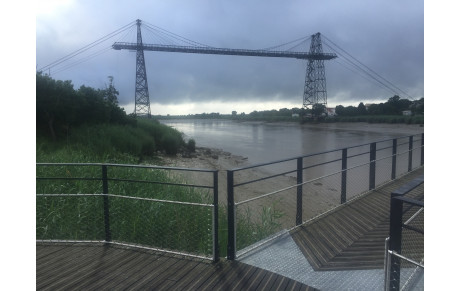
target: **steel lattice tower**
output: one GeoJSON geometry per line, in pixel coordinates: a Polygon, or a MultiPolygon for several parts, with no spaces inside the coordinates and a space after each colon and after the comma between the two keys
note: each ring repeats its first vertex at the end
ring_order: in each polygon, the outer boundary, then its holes
{"type": "Polygon", "coordinates": [[[137,116],[144,116],[151,117],[150,105],[147,78],[145,63],[144,54],[144,49],[142,40],[141,29],[141,20],[137,19],[137,36],[136,59],[136,73],[135,96],[135,107],[134,114],[137,116]]]}
{"type": "MultiPolygon", "coordinates": [[[[306,108],[315,104],[322,104],[327,106],[327,102],[326,81],[325,73],[324,60],[319,58],[310,58],[308,61],[305,83],[303,99],[303,107],[306,108]]],[[[320,33],[317,33],[312,36],[309,54],[314,55],[323,55],[320,33]]]]}

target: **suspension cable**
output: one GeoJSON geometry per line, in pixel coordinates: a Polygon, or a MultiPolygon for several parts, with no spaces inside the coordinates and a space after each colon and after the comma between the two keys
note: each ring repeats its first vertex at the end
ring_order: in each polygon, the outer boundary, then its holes
{"type": "MultiPolygon", "coordinates": [[[[412,100],[414,100],[414,98],[404,91],[383,77],[367,66],[365,65],[350,54],[333,42],[330,39],[323,35],[323,38],[327,40],[326,41],[330,43],[338,49],[343,52],[354,60],[359,64],[361,65],[360,70],[361,70],[386,87],[390,89],[394,92],[396,91],[400,91],[401,92],[407,96],[412,100]],[[385,84],[381,81],[377,80],[377,78],[373,76],[368,72],[361,67],[365,68],[369,71],[374,74],[379,78],[386,82],[388,85],[385,84]],[[390,86],[394,87],[392,88],[388,87],[390,86]]],[[[344,55],[340,53],[335,49],[330,46],[326,44],[324,45],[326,45],[338,54],[341,55],[350,62],[351,62],[348,58],[344,57],[344,55]]],[[[358,65],[354,65],[357,66],[358,68],[358,65]]]]}
{"type": "Polygon", "coordinates": [[[59,59],[39,69],[39,71],[43,71],[48,70],[74,57],[96,46],[101,43],[126,30],[135,25],[135,22],[131,22],[131,23],[97,40],[75,51],[74,52],[59,59]]]}

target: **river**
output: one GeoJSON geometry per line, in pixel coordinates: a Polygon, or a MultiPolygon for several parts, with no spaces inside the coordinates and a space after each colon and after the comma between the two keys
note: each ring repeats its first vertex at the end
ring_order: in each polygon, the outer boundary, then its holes
{"type": "Polygon", "coordinates": [[[250,164],[255,164],[315,153],[383,140],[422,133],[424,128],[418,125],[394,124],[340,123],[320,124],[276,123],[254,122],[238,122],[230,120],[180,120],[163,120],[159,122],[173,127],[182,132],[186,139],[194,138],[196,145],[202,147],[218,148],[236,155],[247,157],[250,164]]]}

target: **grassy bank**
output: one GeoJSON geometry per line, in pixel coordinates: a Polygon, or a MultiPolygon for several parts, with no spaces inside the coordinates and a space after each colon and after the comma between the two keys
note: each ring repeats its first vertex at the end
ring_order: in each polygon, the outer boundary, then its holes
{"type": "MultiPolygon", "coordinates": [[[[188,184],[172,171],[145,168],[108,166],[108,188],[110,195],[108,209],[112,240],[198,254],[210,255],[212,251],[212,236],[213,212],[212,207],[165,202],[175,201],[205,204],[212,204],[212,191],[207,189],[179,186],[173,184],[188,184]],[[141,199],[130,199],[121,196],[137,197],[141,199]]],[[[43,136],[38,136],[36,145],[37,163],[70,163],[159,164],[155,154],[159,151],[172,154],[194,143],[185,143],[178,131],[152,120],[139,120],[136,126],[101,124],[74,128],[65,138],[55,141],[43,136]]],[[[36,199],[36,239],[95,240],[105,240],[104,207],[104,196],[42,196],[38,195],[36,199]]],[[[45,177],[54,179],[38,179],[36,185],[36,194],[99,194],[103,192],[102,174],[101,165],[57,166],[47,166],[37,165],[36,173],[38,177],[45,177]]],[[[272,233],[280,213],[268,212],[261,218],[260,223],[243,217],[238,218],[239,234],[242,239],[237,241],[240,249],[272,233]]],[[[220,204],[218,211],[220,256],[225,256],[227,249],[227,208],[220,204]]]]}

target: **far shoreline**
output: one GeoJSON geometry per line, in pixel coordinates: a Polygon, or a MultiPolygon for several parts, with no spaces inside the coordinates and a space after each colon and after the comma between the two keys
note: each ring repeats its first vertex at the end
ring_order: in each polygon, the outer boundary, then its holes
{"type": "Polygon", "coordinates": [[[247,124],[262,125],[287,126],[298,126],[304,128],[318,128],[336,130],[346,130],[370,132],[407,134],[408,135],[424,133],[425,128],[424,124],[389,123],[350,122],[328,122],[306,123],[301,124],[297,121],[280,121],[246,120],[219,118],[176,118],[166,118],[164,119],[159,119],[159,122],[169,123],[172,122],[194,122],[198,121],[227,122],[231,122],[247,124]]]}

